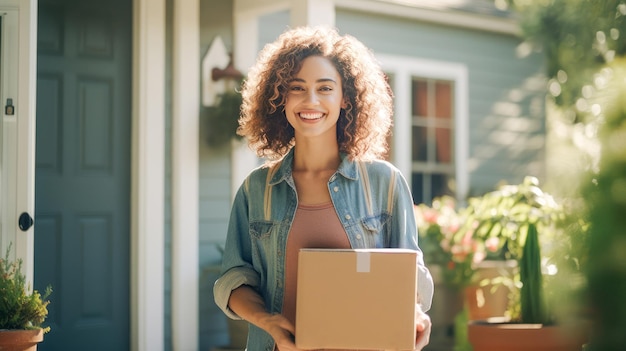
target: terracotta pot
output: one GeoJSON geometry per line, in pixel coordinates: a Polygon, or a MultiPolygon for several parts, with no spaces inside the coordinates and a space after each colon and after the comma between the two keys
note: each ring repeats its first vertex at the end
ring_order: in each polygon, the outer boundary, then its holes
{"type": "Polygon", "coordinates": [[[468,338],[475,351],[581,351],[587,340],[585,332],[578,332],[558,326],[544,326],[540,324],[493,323],[489,323],[482,321],[469,322],[468,329],[468,338]]]}
{"type": "MultiPolygon", "coordinates": [[[[469,312],[469,320],[484,320],[495,317],[504,317],[508,306],[508,299],[509,289],[502,285],[495,286],[489,283],[488,285],[481,287],[477,285],[471,285],[464,289],[465,302],[469,312]]],[[[517,264],[514,260],[499,261],[493,260],[487,260],[480,263],[476,268],[476,280],[491,279],[502,276],[512,276],[517,264]]]]}
{"type": "Polygon", "coordinates": [[[36,329],[34,330],[0,330],[0,350],[5,351],[33,351],[37,350],[37,344],[43,341],[43,329],[36,329]]]}

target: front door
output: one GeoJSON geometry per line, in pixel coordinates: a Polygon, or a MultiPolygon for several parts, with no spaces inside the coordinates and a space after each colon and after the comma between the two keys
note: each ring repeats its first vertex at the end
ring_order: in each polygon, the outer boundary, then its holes
{"type": "Polygon", "coordinates": [[[42,291],[49,283],[53,289],[47,322],[52,328],[38,348],[44,350],[129,350],[130,346],[130,181],[132,0],[87,1],[81,0],[39,0],[38,41],[35,206],[35,288],[42,291]]]}

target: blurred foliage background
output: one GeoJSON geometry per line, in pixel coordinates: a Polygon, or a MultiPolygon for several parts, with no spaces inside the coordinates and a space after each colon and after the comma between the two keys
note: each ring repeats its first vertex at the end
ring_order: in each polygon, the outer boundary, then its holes
{"type": "Polygon", "coordinates": [[[623,350],[626,344],[626,248],[626,0],[495,0],[496,6],[502,9],[510,8],[518,12],[526,50],[538,50],[545,54],[548,97],[547,119],[549,134],[548,155],[548,179],[553,192],[567,198],[573,214],[569,226],[571,256],[578,258],[571,274],[580,274],[560,283],[564,291],[575,291],[575,299],[562,299],[570,304],[563,311],[592,321],[592,340],[587,349],[601,351],[623,350]]]}
{"type": "Polygon", "coordinates": [[[521,29],[529,45],[538,50],[543,51],[547,58],[546,74],[550,80],[548,87],[552,98],[556,105],[569,111],[568,116],[572,122],[584,121],[584,106],[580,100],[588,99],[592,93],[593,77],[601,67],[626,54],[626,3],[622,0],[508,0],[507,6],[512,6],[521,17],[521,29]]]}

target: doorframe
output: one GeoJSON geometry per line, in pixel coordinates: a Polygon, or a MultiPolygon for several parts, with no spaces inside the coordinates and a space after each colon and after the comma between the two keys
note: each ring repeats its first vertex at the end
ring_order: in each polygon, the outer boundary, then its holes
{"type": "Polygon", "coordinates": [[[34,276],[34,231],[32,226],[23,232],[18,229],[18,215],[25,212],[34,217],[35,137],[36,66],[36,54],[37,0],[2,0],[0,4],[0,9],[4,12],[3,21],[9,21],[9,26],[4,26],[2,42],[3,80],[1,101],[2,111],[2,150],[3,165],[2,174],[2,191],[7,191],[2,196],[0,217],[2,221],[0,244],[3,257],[8,246],[12,242],[12,255],[23,262],[22,269],[27,281],[32,283],[34,276]],[[13,98],[14,116],[4,116],[4,108],[7,98],[13,98]]]}
{"type": "Polygon", "coordinates": [[[164,241],[165,131],[165,77],[166,7],[165,0],[133,0],[132,126],[131,149],[131,247],[131,351],[164,350],[164,241]]]}

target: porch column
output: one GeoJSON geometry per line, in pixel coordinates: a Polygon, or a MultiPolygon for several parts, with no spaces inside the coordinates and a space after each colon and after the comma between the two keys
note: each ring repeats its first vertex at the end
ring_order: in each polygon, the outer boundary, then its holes
{"type": "Polygon", "coordinates": [[[165,113],[165,0],[133,0],[133,83],[132,114],[131,213],[131,351],[162,351],[164,347],[164,243],[165,113]]]}
{"type": "Polygon", "coordinates": [[[198,202],[199,162],[199,131],[200,79],[199,0],[173,0],[172,96],[172,207],[172,255],[171,272],[172,276],[171,289],[171,321],[173,351],[194,351],[198,350],[199,330],[199,296],[198,292],[199,282],[199,206],[198,202]]]}

